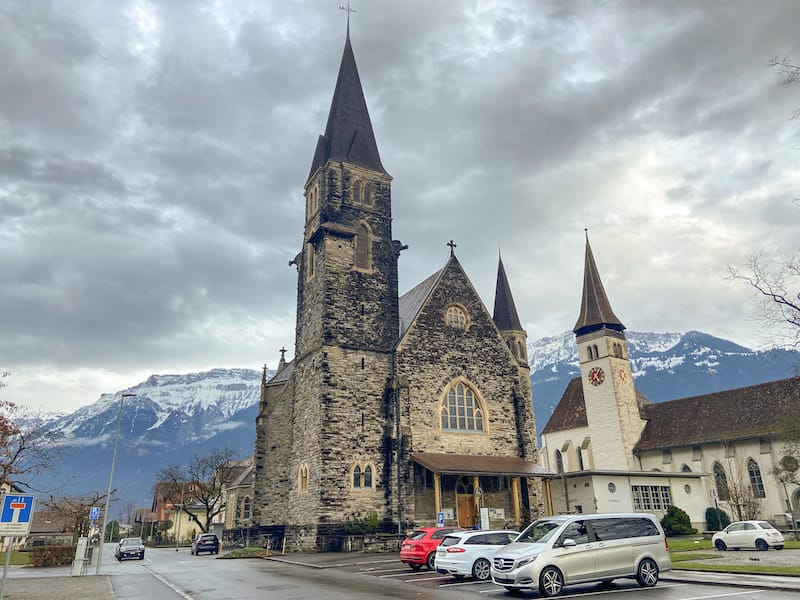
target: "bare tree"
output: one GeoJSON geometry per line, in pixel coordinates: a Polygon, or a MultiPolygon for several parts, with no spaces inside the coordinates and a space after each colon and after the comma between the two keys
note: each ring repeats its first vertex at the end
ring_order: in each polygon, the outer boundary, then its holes
{"type": "Polygon", "coordinates": [[[209,455],[203,456],[195,455],[187,467],[172,465],[164,467],[157,475],[156,493],[162,495],[166,501],[189,515],[198,525],[203,532],[207,532],[214,518],[225,509],[225,499],[223,493],[223,487],[226,480],[225,474],[236,457],[235,450],[228,448],[213,450],[209,455]]]}
{"type": "MultiPolygon", "coordinates": [[[[35,416],[26,419],[25,423],[21,424],[17,416],[18,408],[15,403],[5,400],[0,400],[0,485],[11,484],[32,488],[31,479],[47,468],[52,468],[62,454],[56,443],[57,437],[46,425],[43,419],[35,416]]],[[[0,389],[7,386],[2,380],[8,376],[9,372],[2,372],[0,376],[0,389]]]]}
{"type": "Polygon", "coordinates": [[[105,500],[106,496],[104,492],[95,491],[79,496],[62,496],[58,497],[51,495],[46,499],[40,501],[47,509],[60,518],[64,520],[65,524],[73,529],[73,536],[72,543],[76,544],[79,536],[87,536],[90,532],[90,524],[89,517],[91,507],[100,506],[105,500]]]}
{"type": "MultiPolygon", "coordinates": [[[[788,87],[800,81],[800,65],[794,64],[788,56],[780,59],[777,56],[770,61],[770,66],[777,69],[778,73],[782,76],[781,83],[784,87],[788,87]]],[[[792,118],[797,118],[800,114],[800,108],[794,114],[792,118]]]]}
{"type": "Polygon", "coordinates": [[[721,477],[714,473],[720,502],[727,503],[736,520],[752,520],[759,519],[763,500],[763,490],[754,489],[754,485],[751,480],[748,465],[733,456],[715,461],[723,468],[721,477]]]}
{"type": "Polygon", "coordinates": [[[758,316],[764,326],[795,346],[800,348],[800,254],[784,256],[776,266],[771,268],[765,264],[761,251],[748,256],[748,263],[741,267],[730,266],[728,279],[744,282],[755,290],[761,296],[758,311],[758,316]]]}

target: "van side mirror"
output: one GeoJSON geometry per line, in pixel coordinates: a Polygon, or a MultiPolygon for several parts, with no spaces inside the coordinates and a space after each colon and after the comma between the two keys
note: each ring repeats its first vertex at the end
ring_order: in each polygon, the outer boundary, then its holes
{"type": "Polygon", "coordinates": [[[562,543],[562,547],[572,547],[576,546],[576,543],[574,539],[568,538],[564,539],[562,543]]]}

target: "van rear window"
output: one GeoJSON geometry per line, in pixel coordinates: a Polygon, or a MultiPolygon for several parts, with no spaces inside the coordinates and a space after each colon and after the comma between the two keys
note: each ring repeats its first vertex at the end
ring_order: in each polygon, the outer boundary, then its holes
{"type": "Polygon", "coordinates": [[[603,519],[593,519],[588,521],[597,541],[608,541],[618,539],[624,539],[636,537],[643,537],[656,536],[660,535],[658,529],[653,521],[646,518],[607,518],[603,519]]]}

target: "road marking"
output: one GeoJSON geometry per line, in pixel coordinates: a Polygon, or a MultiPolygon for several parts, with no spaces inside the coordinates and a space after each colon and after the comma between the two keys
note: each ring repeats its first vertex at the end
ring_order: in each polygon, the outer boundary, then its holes
{"type": "Polygon", "coordinates": [[[186,600],[196,600],[195,597],[188,594],[153,571],[147,566],[143,565],[143,568],[146,570],[157,579],[176,593],[186,600]]]}

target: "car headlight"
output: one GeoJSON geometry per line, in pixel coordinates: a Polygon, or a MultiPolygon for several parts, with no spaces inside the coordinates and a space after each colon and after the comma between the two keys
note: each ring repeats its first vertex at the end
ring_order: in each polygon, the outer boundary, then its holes
{"type": "Polygon", "coordinates": [[[538,555],[531,555],[533,556],[526,557],[521,559],[517,561],[517,567],[521,567],[526,565],[532,562],[536,559],[538,555]]]}

